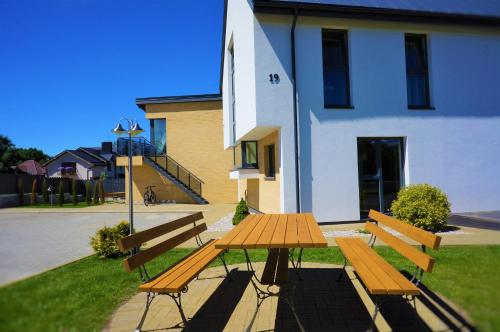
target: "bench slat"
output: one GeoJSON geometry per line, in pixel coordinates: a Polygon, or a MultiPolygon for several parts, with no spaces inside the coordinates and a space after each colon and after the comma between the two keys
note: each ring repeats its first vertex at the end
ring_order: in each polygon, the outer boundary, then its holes
{"type": "Polygon", "coordinates": [[[391,228],[424,245],[434,250],[438,249],[441,241],[441,237],[429,232],[386,215],[374,210],[370,210],[369,217],[391,228]]]}
{"type": "Polygon", "coordinates": [[[191,281],[212,262],[223,252],[223,249],[216,249],[212,245],[213,250],[209,251],[207,255],[190,267],[190,269],[186,271],[166,287],[166,291],[174,292],[182,290],[184,286],[188,284],[191,281]]]}
{"type": "Polygon", "coordinates": [[[140,247],[143,243],[170,232],[180,228],[196,221],[203,219],[203,215],[201,211],[196,213],[192,214],[164,224],[145,230],[126,237],[117,241],[117,245],[120,250],[124,251],[134,247],[140,247]]]}
{"type": "Polygon", "coordinates": [[[367,222],[364,228],[379,238],[388,245],[421,268],[426,272],[431,272],[434,264],[434,259],[430,256],[424,253],[413,246],[408,244],[402,240],[387,232],[373,223],[367,222]]]}
{"type": "Polygon", "coordinates": [[[403,295],[404,293],[403,289],[375,262],[368,256],[364,247],[363,246],[364,242],[358,238],[345,240],[350,244],[351,248],[365,264],[370,270],[375,277],[383,286],[386,290],[387,294],[398,295],[403,295]]]}
{"type": "MultiPolygon", "coordinates": [[[[151,291],[158,292],[176,292],[180,290],[193,279],[224,250],[214,248],[214,243],[202,248],[196,256],[181,263],[178,268],[166,272],[166,274],[157,282],[150,286],[151,291]]],[[[141,288],[143,288],[144,284],[141,288]]]]}
{"type": "Polygon", "coordinates": [[[199,259],[200,255],[205,255],[204,249],[209,246],[214,244],[216,240],[210,240],[201,247],[200,247],[191,253],[187,256],[181,259],[175,263],[162,273],[156,277],[152,280],[146,282],[138,287],[143,291],[151,291],[151,288],[162,280],[166,278],[175,271],[183,266],[187,265],[192,260],[199,259]]]}
{"type": "Polygon", "coordinates": [[[125,269],[130,272],[139,266],[144,264],[167,251],[174,248],[180,244],[207,230],[207,227],[205,223],[203,223],[179,234],[152,247],[138,253],[133,256],[129,257],[124,261],[125,269]]]}
{"type": "Polygon", "coordinates": [[[366,255],[367,259],[374,261],[378,265],[382,268],[387,275],[395,281],[404,292],[405,295],[419,295],[420,293],[419,289],[409,280],[386,261],[364,242],[359,238],[356,244],[363,249],[366,255]]]}
{"type": "Polygon", "coordinates": [[[335,240],[345,256],[351,263],[354,268],[362,279],[365,285],[371,294],[387,294],[387,290],[375,276],[370,269],[366,266],[364,262],[354,251],[351,247],[351,245],[346,238],[336,238],[335,240]]]}
{"type": "Polygon", "coordinates": [[[267,257],[265,265],[261,279],[261,283],[265,285],[268,285],[273,284],[277,265],[279,253],[279,249],[274,249],[274,248],[269,250],[268,257],[267,257]]]}

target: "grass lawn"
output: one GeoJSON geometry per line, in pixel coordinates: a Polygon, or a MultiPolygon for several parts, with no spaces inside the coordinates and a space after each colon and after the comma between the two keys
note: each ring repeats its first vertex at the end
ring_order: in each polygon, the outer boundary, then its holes
{"type": "MultiPolygon", "coordinates": [[[[28,204],[21,206],[17,206],[17,208],[84,208],[92,206],[96,206],[93,204],[89,205],[88,206],[86,202],[79,202],[76,206],[71,202],[64,203],[63,206],[58,205],[56,201],[52,204],[40,203],[37,205],[32,205],[28,204]]],[[[103,203],[106,204],[112,204],[114,203],[108,202],[103,203]]]]}
{"type": "MultiPolygon", "coordinates": [[[[0,288],[0,325],[4,331],[99,331],[119,304],[134,294],[139,283],[137,274],[124,272],[122,259],[101,260],[93,255],[78,261],[16,283],[0,288]]],[[[467,311],[482,332],[500,330],[500,316],[497,311],[500,306],[500,294],[497,290],[500,272],[500,246],[444,246],[437,252],[431,253],[437,260],[434,271],[424,276],[424,284],[432,290],[442,294],[467,311]]],[[[337,247],[325,249],[304,250],[304,261],[342,264],[342,257],[337,247]]],[[[149,267],[152,275],[187,254],[191,249],[174,249],[162,259],[153,260],[149,267]]],[[[401,270],[412,271],[410,264],[404,259],[387,247],[378,247],[377,251],[401,270]]],[[[244,256],[241,251],[232,251],[226,256],[229,264],[244,263],[244,256]]],[[[267,255],[265,250],[250,251],[253,261],[263,261],[267,255]]],[[[213,265],[219,265],[217,260],[213,265]]]]}

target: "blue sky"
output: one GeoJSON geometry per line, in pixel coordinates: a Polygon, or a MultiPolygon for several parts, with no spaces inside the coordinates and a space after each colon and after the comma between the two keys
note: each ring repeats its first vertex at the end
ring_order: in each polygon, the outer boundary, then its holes
{"type": "Polygon", "coordinates": [[[50,155],[80,146],[98,146],[101,141],[115,139],[110,130],[122,116],[137,118],[144,128],[149,127],[144,114],[135,104],[136,97],[218,93],[223,7],[223,0],[104,1],[100,0],[74,0],[44,1],[0,0],[0,7],[0,134],[9,136],[17,147],[38,147],[50,155]]]}

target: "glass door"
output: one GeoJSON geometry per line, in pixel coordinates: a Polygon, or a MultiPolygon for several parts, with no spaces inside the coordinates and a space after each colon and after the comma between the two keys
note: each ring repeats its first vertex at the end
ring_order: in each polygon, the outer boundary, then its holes
{"type": "Polygon", "coordinates": [[[373,209],[384,212],[388,211],[399,190],[403,184],[402,172],[403,166],[403,142],[401,138],[358,138],[358,163],[359,183],[360,205],[360,214],[361,218],[366,218],[370,209],[373,209]]]}

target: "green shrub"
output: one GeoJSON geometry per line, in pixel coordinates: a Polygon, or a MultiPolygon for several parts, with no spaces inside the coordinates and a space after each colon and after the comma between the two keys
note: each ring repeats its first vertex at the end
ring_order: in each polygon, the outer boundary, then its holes
{"type": "Polygon", "coordinates": [[[49,199],[48,184],[47,179],[44,179],[42,183],[42,191],[43,203],[45,204],[49,204],[49,199]]]}
{"type": "Polygon", "coordinates": [[[103,179],[100,179],[99,182],[99,192],[100,204],[104,204],[105,202],[105,198],[104,183],[103,179]]]}
{"type": "Polygon", "coordinates": [[[129,225],[125,220],[113,227],[104,227],[98,230],[95,235],[91,239],[91,246],[97,255],[101,258],[111,258],[116,257],[122,255],[127,255],[129,252],[121,252],[118,248],[116,242],[120,239],[125,237],[129,235],[129,225]]]}
{"type": "Polygon", "coordinates": [[[446,195],[439,189],[428,184],[415,184],[401,189],[398,194],[396,200],[392,203],[391,210],[394,217],[401,220],[423,229],[434,232],[444,229],[450,214],[450,204],[446,195]]]}
{"type": "Polygon", "coordinates": [[[38,200],[37,183],[37,178],[33,179],[31,195],[31,205],[38,205],[38,200]]]}
{"type": "Polygon", "coordinates": [[[250,214],[249,211],[248,207],[245,200],[242,198],[238,204],[236,208],[235,213],[232,220],[233,225],[236,225],[240,223],[244,218],[250,214]]]}
{"type": "Polygon", "coordinates": [[[92,194],[91,189],[92,191],[91,183],[88,179],[85,184],[85,191],[86,189],[85,198],[86,202],[88,206],[90,206],[92,202],[92,194]]]}
{"type": "Polygon", "coordinates": [[[64,204],[64,186],[62,178],[59,182],[58,191],[58,204],[59,206],[63,206],[64,204]]]}
{"type": "Polygon", "coordinates": [[[24,204],[24,190],[23,181],[20,177],[17,182],[18,196],[18,200],[19,206],[23,206],[24,204]]]}
{"type": "Polygon", "coordinates": [[[92,196],[93,198],[93,203],[94,205],[98,205],[99,203],[98,186],[98,184],[99,183],[95,182],[93,188],[92,196]]]}
{"type": "Polygon", "coordinates": [[[78,205],[77,187],[77,181],[74,179],[72,179],[71,190],[72,188],[72,202],[74,206],[78,205]]]}

